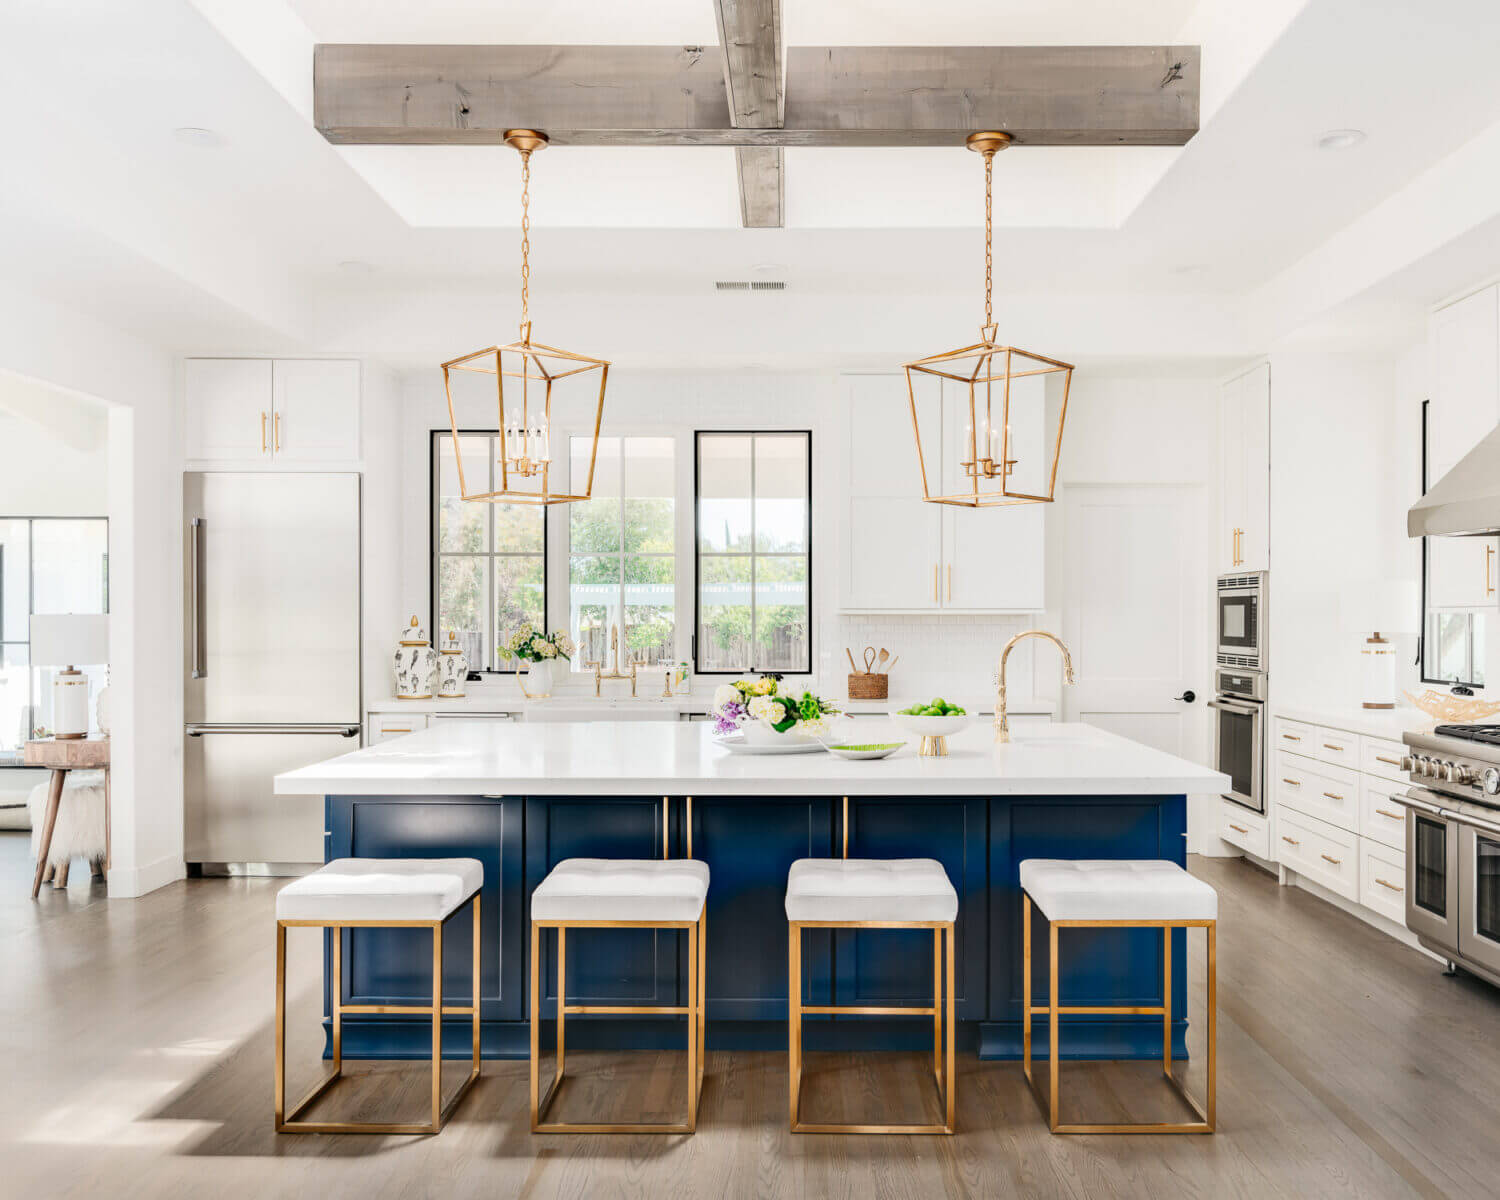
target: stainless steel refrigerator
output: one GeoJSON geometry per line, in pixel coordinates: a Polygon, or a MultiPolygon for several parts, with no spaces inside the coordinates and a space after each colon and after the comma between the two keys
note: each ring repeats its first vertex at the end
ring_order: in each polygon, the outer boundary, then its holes
{"type": "Polygon", "coordinates": [[[360,476],[352,474],[202,472],[185,474],[185,858],[206,873],[245,870],[250,873],[292,874],[324,859],[322,805],[312,799],[273,795],[275,774],[357,749],[360,726],[360,626],[361,548],[360,476]]]}

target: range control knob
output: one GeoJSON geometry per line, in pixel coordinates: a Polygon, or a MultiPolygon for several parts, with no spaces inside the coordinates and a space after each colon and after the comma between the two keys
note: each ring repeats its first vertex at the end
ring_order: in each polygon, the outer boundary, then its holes
{"type": "Polygon", "coordinates": [[[1454,783],[1467,785],[1474,781],[1474,774],[1471,768],[1462,764],[1453,764],[1450,777],[1454,783]]]}
{"type": "Polygon", "coordinates": [[[1418,768],[1420,773],[1423,777],[1430,778],[1436,777],[1437,771],[1437,764],[1436,760],[1428,756],[1418,756],[1418,768]]]}
{"type": "Polygon", "coordinates": [[[1399,770],[1405,773],[1412,773],[1417,770],[1417,760],[1414,756],[1408,755],[1403,755],[1400,761],[1399,770]]]}
{"type": "Polygon", "coordinates": [[[1442,781],[1453,782],[1455,775],[1455,765],[1451,762],[1445,761],[1438,764],[1437,769],[1437,778],[1442,781]]]}
{"type": "Polygon", "coordinates": [[[1484,770],[1482,778],[1482,785],[1485,792],[1490,795],[1500,794],[1500,769],[1491,767],[1484,770]]]}

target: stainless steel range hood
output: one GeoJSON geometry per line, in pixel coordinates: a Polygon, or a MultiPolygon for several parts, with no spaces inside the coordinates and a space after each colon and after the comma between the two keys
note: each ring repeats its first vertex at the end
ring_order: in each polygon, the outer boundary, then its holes
{"type": "Polygon", "coordinates": [[[1500,533],[1500,426],[1487,435],[1422,497],[1408,512],[1408,533],[1410,537],[1429,536],[1476,536],[1500,533]]]}

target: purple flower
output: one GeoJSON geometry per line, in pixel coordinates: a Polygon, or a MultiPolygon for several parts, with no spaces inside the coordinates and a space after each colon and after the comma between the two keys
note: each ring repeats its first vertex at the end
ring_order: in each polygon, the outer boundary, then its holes
{"type": "Polygon", "coordinates": [[[722,706],[715,714],[715,732],[721,734],[731,733],[737,730],[746,713],[745,706],[739,702],[731,702],[722,706]]]}

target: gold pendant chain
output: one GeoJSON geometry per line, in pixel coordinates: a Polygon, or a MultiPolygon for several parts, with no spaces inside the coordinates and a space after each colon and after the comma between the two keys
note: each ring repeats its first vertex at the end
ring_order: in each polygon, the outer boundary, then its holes
{"type": "Polygon", "coordinates": [[[985,171],[985,311],[984,326],[988,329],[992,324],[992,181],[994,151],[984,153],[985,171]]]}
{"type": "Polygon", "coordinates": [[[523,150],[521,154],[522,166],[521,271],[521,299],[520,334],[523,342],[529,341],[529,219],[530,152],[523,150]]]}

